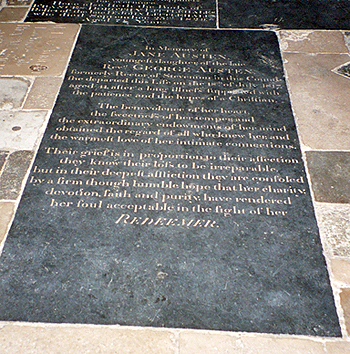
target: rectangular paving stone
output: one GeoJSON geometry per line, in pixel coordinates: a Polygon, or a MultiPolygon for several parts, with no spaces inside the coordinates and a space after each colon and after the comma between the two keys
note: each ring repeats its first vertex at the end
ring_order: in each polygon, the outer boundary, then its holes
{"type": "Polygon", "coordinates": [[[219,0],[219,13],[220,27],[225,28],[241,28],[288,29],[350,29],[350,11],[347,0],[313,0],[301,2],[297,0],[291,0],[287,1],[281,0],[272,1],[262,0],[252,0],[248,2],[237,0],[219,0]]]}
{"type": "Polygon", "coordinates": [[[88,327],[82,326],[78,327],[72,326],[35,326],[15,324],[11,325],[5,325],[0,328],[0,344],[2,354],[30,354],[35,352],[37,354],[45,354],[49,353],[56,354],[98,353],[109,354],[121,353],[144,354],[177,354],[174,335],[171,331],[142,329],[135,330],[112,327],[88,327]]]}
{"type": "Polygon", "coordinates": [[[350,203],[350,152],[332,151],[307,151],[306,156],[308,168],[310,174],[312,189],[314,193],[315,199],[318,202],[333,203],[350,203]]]}
{"type": "Polygon", "coordinates": [[[326,353],[329,354],[341,354],[350,353],[350,342],[342,341],[336,341],[332,342],[326,342],[326,353]]]}
{"type": "Polygon", "coordinates": [[[0,10],[0,22],[22,22],[25,18],[29,9],[24,7],[5,7],[0,10]]]}
{"type": "Polygon", "coordinates": [[[265,31],[216,31],[84,25],[9,236],[5,245],[0,264],[0,320],[12,321],[106,324],[177,328],[188,328],[330,336],[341,336],[340,330],[291,109],[276,34],[265,31]]]}
{"type": "Polygon", "coordinates": [[[9,200],[16,200],[19,196],[22,189],[23,180],[27,173],[31,163],[33,156],[33,152],[29,151],[15,151],[8,156],[4,169],[0,177],[0,199],[9,200]]]}
{"type": "Polygon", "coordinates": [[[345,324],[348,337],[350,334],[350,288],[343,288],[340,293],[340,301],[344,316],[345,320],[345,324]]]}
{"type": "Polygon", "coordinates": [[[45,76],[59,76],[63,75],[79,30],[79,26],[75,24],[24,24],[2,23],[0,26],[0,41],[2,44],[2,50],[0,56],[0,75],[22,75],[45,76]]]}
{"type": "Polygon", "coordinates": [[[327,253],[331,256],[335,256],[344,257],[350,259],[350,206],[347,204],[327,204],[315,203],[317,219],[320,227],[321,236],[325,242],[327,253]]]}
{"type": "Polygon", "coordinates": [[[306,339],[288,338],[271,338],[260,336],[252,337],[246,336],[242,336],[243,353],[246,354],[291,354],[289,353],[298,354],[324,354],[323,343],[306,339]]]}
{"type": "Polygon", "coordinates": [[[32,0],[6,0],[6,4],[9,6],[25,6],[32,5],[30,4],[34,1],[32,0]]]}
{"type": "Polygon", "coordinates": [[[61,85],[63,80],[64,79],[53,77],[40,77],[36,78],[23,107],[25,109],[38,109],[51,110],[53,107],[61,85]]]}
{"type": "Polygon", "coordinates": [[[47,111],[0,111],[0,149],[29,150],[34,150],[36,147],[46,127],[47,119],[47,111]]]}
{"type": "Polygon", "coordinates": [[[30,22],[37,21],[43,21],[83,23],[115,24],[130,25],[157,25],[192,27],[216,27],[216,0],[173,0],[169,1],[163,0],[119,0],[115,1],[103,0],[88,1],[66,0],[61,1],[49,0],[36,0],[26,20],[30,22]]]}
{"type": "Polygon", "coordinates": [[[17,109],[21,107],[24,100],[26,96],[29,86],[31,85],[30,81],[22,78],[0,78],[0,110],[6,110],[17,109]]]}
{"type": "Polygon", "coordinates": [[[190,354],[194,353],[209,354],[221,353],[230,354],[241,354],[242,350],[240,342],[240,336],[235,336],[229,335],[222,333],[214,333],[194,331],[188,331],[184,332],[180,332],[179,337],[179,354],[190,354]]]}
{"type": "Polygon", "coordinates": [[[321,54],[317,55],[293,53],[283,53],[283,57],[291,91],[291,97],[293,108],[297,121],[298,129],[302,143],[310,149],[319,150],[350,150],[349,132],[350,128],[350,122],[348,118],[348,105],[350,94],[350,90],[349,79],[342,76],[334,72],[337,67],[350,61],[350,56],[342,54],[321,54]]]}
{"type": "Polygon", "coordinates": [[[350,286],[350,259],[343,259],[331,258],[330,261],[331,268],[333,276],[336,281],[346,285],[346,286],[350,286]]]}
{"type": "Polygon", "coordinates": [[[348,54],[348,49],[345,43],[344,34],[340,31],[333,31],[329,30],[325,31],[315,30],[283,30],[278,32],[280,40],[281,50],[285,52],[310,53],[326,53],[331,54],[339,53],[348,54]]]}
{"type": "MultiPolygon", "coordinates": [[[[9,227],[10,222],[11,222],[15,207],[15,203],[9,202],[0,202],[0,245],[5,238],[9,227]]],[[[1,182],[1,178],[0,176],[0,180],[1,182]]]]}

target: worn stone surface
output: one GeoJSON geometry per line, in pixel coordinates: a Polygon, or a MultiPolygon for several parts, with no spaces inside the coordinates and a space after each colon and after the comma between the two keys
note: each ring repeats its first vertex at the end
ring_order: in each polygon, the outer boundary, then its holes
{"type": "Polygon", "coordinates": [[[62,78],[48,77],[40,77],[36,78],[27,98],[24,105],[24,109],[42,109],[49,110],[53,108],[54,104],[60,88],[62,82],[62,78]]]}
{"type": "Polygon", "coordinates": [[[350,342],[342,341],[343,342],[338,341],[334,341],[332,342],[326,342],[325,346],[326,348],[326,354],[346,354],[350,353],[350,342]]]}
{"type": "Polygon", "coordinates": [[[5,7],[1,9],[0,14],[0,22],[19,22],[23,21],[27,14],[28,10],[28,8],[22,7],[5,7]]]}
{"type": "Polygon", "coordinates": [[[1,172],[5,164],[6,159],[8,155],[8,152],[6,151],[0,151],[0,175],[1,173],[1,172]]]}
{"type": "Polygon", "coordinates": [[[248,336],[242,336],[243,353],[246,354],[291,354],[289,353],[298,354],[324,354],[323,344],[320,342],[305,339],[287,338],[271,338],[260,336],[256,336],[252,337],[248,336]]]}
{"type": "Polygon", "coordinates": [[[215,0],[190,0],[186,1],[176,0],[171,1],[161,0],[148,0],[138,1],[124,0],[111,2],[107,0],[95,0],[94,2],[63,0],[59,2],[52,0],[36,0],[26,20],[27,21],[43,21],[66,22],[111,24],[136,25],[159,25],[193,27],[216,27],[216,4],[215,0]]]}
{"type": "MultiPolygon", "coordinates": [[[[11,202],[0,202],[0,244],[4,239],[6,235],[8,228],[14,212],[15,204],[11,202]]],[[[1,182],[1,177],[0,180],[1,182]]]]}
{"type": "Polygon", "coordinates": [[[0,304],[1,319],[10,320],[137,325],[147,326],[340,336],[340,331],[302,160],[275,34],[264,31],[208,31],[95,26],[84,26],[48,127],[1,259],[1,291],[6,307],[0,304]],[[22,244],[26,252],[17,256],[22,244]],[[291,218],[302,222],[290,223],[291,218]]]}
{"type": "MultiPolygon", "coordinates": [[[[63,24],[59,25],[53,24],[18,24],[2,23],[0,26],[0,39],[3,49],[0,58],[0,75],[23,75],[46,76],[61,76],[65,71],[68,60],[77,34],[79,30],[79,26],[75,24],[63,24]]],[[[21,11],[21,8],[16,9],[21,11]]]]}
{"type": "Polygon", "coordinates": [[[46,126],[46,121],[47,111],[0,111],[0,149],[33,150],[44,131],[46,126]]]}
{"type": "Polygon", "coordinates": [[[6,4],[9,6],[26,6],[31,5],[31,3],[35,0],[6,0],[6,4]]]}
{"type": "Polygon", "coordinates": [[[313,189],[315,200],[318,202],[335,203],[350,203],[350,152],[330,151],[307,151],[306,154],[307,164],[311,179],[312,191],[313,189]]]}
{"type": "Polygon", "coordinates": [[[287,1],[281,0],[272,1],[260,0],[252,0],[247,3],[239,0],[219,0],[219,11],[220,27],[239,28],[259,28],[276,29],[280,28],[289,29],[350,29],[350,11],[347,0],[327,0],[309,1],[301,2],[297,0],[291,0],[287,1]]]}
{"type": "Polygon", "coordinates": [[[330,258],[330,262],[331,268],[334,279],[337,281],[347,285],[348,286],[350,286],[350,259],[345,260],[345,259],[330,258]]]}
{"type": "Polygon", "coordinates": [[[350,205],[344,204],[322,204],[316,203],[315,208],[318,222],[322,238],[325,242],[327,253],[332,256],[346,257],[350,259],[350,205]]]}
{"type": "Polygon", "coordinates": [[[302,142],[311,149],[336,150],[350,150],[350,144],[349,134],[350,130],[350,122],[348,118],[348,105],[350,94],[350,87],[348,79],[337,74],[331,70],[349,61],[350,57],[342,54],[336,55],[325,54],[315,55],[291,53],[284,53],[285,66],[291,91],[291,98],[294,112],[296,116],[299,134],[302,142]]]}
{"type": "Polygon", "coordinates": [[[223,353],[228,354],[242,354],[241,347],[239,340],[239,336],[235,336],[229,335],[222,333],[213,333],[193,331],[187,331],[185,332],[180,332],[179,337],[179,354],[190,354],[194,353],[203,354],[219,354],[223,353]]]}
{"type": "Polygon", "coordinates": [[[0,338],[1,354],[8,354],[45,354],[49,353],[56,354],[98,353],[109,354],[121,353],[130,354],[176,354],[174,335],[169,331],[155,331],[144,329],[136,330],[132,330],[120,328],[73,326],[62,327],[58,326],[37,326],[5,325],[0,330],[0,338]]]}
{"type": "Polygon", "coordinates": [[[350,335],[350,288],[345,288],[341,290],[340,295],[340,300],[342,309],[344,314],[346,330],[348,335],[350,335]]]}
{"type": "Polygon", "coordinates": [[[7,110],[16,109],[20,108],[22,104],[27,93],[27,91],[31,83],[27,80],[19,78],[0,78],[0,110],[7,110]]]}
{"type": "Polygon", "coordinates": [[[8,156],[7,160],[1,175],[0,176],[0,199],[11,200],[16,200],[20,195],[24,178],[27,173],[33,157],[33,152],[29,151],[15,151],[8,156]]]}
{"type": "Polygon", "coordinates": [[[286,52],[309,53],[348,53],[348,49],[345,43],[344,37],[342,31],[325,31],[303,30],[284,30],[277,32],[280,38],[281,50],[286,52]]]}

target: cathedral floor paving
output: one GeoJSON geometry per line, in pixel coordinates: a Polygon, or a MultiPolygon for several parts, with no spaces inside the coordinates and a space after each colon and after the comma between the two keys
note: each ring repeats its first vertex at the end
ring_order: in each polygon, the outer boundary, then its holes
{"type": "MultiPolygon", "coordinates": [[[[185,329],[66,324],[56,324],[13,322],[0,321],[0,352],[5,354],[54,353],[147,353],[162,354],[219,353],[246,354],[250,353],[337,354],[350,353],[350,177],[350,77],[339,73],[338,68],[350,62],[350,33],[344,30],[276,30],[279,40],[294,115],[312,192],[312,196],[342,333],[342,338],[333,338],[185,329]]],[[[80,29],[80,24],[23,23],[31,1],[9,0],[3,2],[0,14],[0,252],[3,246],[17,207],[33,160],[52,110],[80,29]],[[3,82],[9,89],[5,91],[3,82]]]]}

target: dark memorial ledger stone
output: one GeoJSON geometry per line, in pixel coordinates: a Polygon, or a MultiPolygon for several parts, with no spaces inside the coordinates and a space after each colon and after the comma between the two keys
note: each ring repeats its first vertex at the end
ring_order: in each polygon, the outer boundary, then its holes
{"type": "Polygon", "coordinates": [[[276,37],[270,32],[153,29],[101,26],[83,27],[58,99],[30,175],[14,222],[3,251],[0,264],[0,320],[106,324],[243,331],[328,336],[341,335],[291,110],[276,37]]]}
{"type": "Polygon", "coordinates": [[[219,0],[219,17],[220,27],[225,28],[271,28],[294,29],[350,29],[350,11],[349,0],[251,0],[247,1],[237,0],[219,0]]]}
{"type": "Polygon", "coordinates": [[[30,11],[26,19],[27,22],[44,21],[48,21],[70,23],[87,23],[137,25],[143,25],[195,27],[216,27],[216,0],[105,0],[98,0],[94,1],[80,0],[36,0],[32,6],[30,11]]]}

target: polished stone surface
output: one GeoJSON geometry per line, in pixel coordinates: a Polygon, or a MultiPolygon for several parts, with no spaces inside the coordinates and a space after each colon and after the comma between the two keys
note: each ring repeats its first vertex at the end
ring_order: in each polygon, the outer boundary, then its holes
{"type": "Polygon", "coordinates": [[[307,151],[306,154],[309,171],[312,183],[312,188],[315,196],[315,200],[319,202],[334,203],[350,203],[350,182],[349,178],[350,174],[350,152],[336,152],[329,151],[325,152],[319,151],[307,151]]]}
{"type": "Polygon", "coordinates": [[[45,135],[1,259],[1,319],[26,321],[119,324],[196,328],[335,336],[340,333],[300,152],[275,35],[267,32],[250,32],[140,29],[118,27],[84,26],[65,81],[45,135]],[[291,225],[290,220],[302,220],[291,225]]]}
{"type": "Polygon", "coordinates": [[[119,0],[115,1],[103,0],[88,1],[64,0],[59,2],[52,0],[36,0],[31,9],[26,21],[30,22],[37,21],[47,21],[71,23],[90,23],[111,24],[134,25],[142,25],[196,27],[216,27],[216,4],[215,0],[174,0],[170,1],[160,0],[141,0],[143,1],[119,0]]]}
{"type": "Polygon", "coordinates": [[[277,0],[273,1],[267,0],[252,0],[248,1],[234,0],[219,0],[219,11],[220,27],[240,28],[295,29],[350,29],[350,13],[349,2],[346,0],[310,0],[306,1],[292,0],[277,0]]]}

